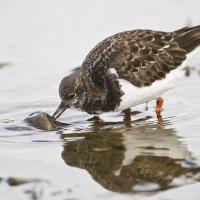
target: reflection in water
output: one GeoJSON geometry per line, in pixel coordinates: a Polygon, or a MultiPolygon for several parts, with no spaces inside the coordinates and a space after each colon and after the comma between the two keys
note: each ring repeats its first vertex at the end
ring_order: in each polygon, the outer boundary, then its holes
{"type": "Polygon", "coordinates": [[[96,121],[92,129],[96,131],[86,133],[82,133],[80,138],[80,133],[74,134],[68,134],[65,136],[66,142],[62,153],[62,157],[66,164],[72,166],[81,168],[87,170],[92,175],[93,179],[103,186],[105,188],[112,191],[124,193],[127,192],[151,191],[162,190],[181,185],[191,182],[198,181],[198,173],[200,170],[194,163],[191,154],[186,147],[182,145],[173,128],[164,128],[170,122],[165,121],[162,123],[155,124],[148,122],[143,122],[143,125],[140,124],[132,129],[126,130],[123,128],[96,128],[96,121]],[[74,136],[76,139],[72,140],[74,136]],[[76,140],[78,136],[80,139],[76,140]]]}

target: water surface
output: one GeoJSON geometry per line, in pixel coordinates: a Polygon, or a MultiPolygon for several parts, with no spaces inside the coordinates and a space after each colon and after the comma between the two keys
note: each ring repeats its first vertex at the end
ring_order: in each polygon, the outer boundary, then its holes
{"type": "Polygon", "coordinates": [[[191,70],[188,76],[184,76],[178,83],[176,89],[164,94],[165,104],[162,114],[162,121],[158,120],[154,112],[155,102],[149,103],[148,110],[145,110],[145,104],[132,109],[132,121],[123,121],[124,116],[120,113],[110,113],[101,115],[99,120],[85,113],[69,110],[59,119],[63,122],[72,124],[59,131],[42,131],[34,128],[25,123],[24,119],[30,114],[37,111],[41,111],[52,114],[59,103],[58,86],[61,79],[80,64],[90,49],[99,41],[110,34],[139,27],[163,30],[173,30],[182,26],[189,21],[195,24],[200,24],[198,1],[157,1],[129,1],[125,4],[119,1],[104,1],[95,2],[91,0],[83,1],[28,1],[14,2],[9,0],[1,3],[0,16],[1,35],[0,40],[0,155],[1,162],[0,169],[0,199],[63,199],[67,200],[100,199],[185,199],[199,199],[200,175],[200,110],[199,103],[200,97],[199,90],[200,80],[199,71],[200,60],[198,54],[189,64],[191,70]]]}

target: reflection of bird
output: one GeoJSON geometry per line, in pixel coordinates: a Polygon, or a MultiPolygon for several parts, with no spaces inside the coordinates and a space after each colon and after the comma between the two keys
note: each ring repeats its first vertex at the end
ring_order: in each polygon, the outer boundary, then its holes
{"type": "Polygon", "coordinates": [[[88,55],[83,63],[81,68],[63,79],[60,85],[59,92],[62,102],[54,114],[55,119],[59,117],[67,108],[74,107],[92,114],[96,114],[110,111],[125,110],[137,105],[157,98],[157,105],[156,112],[159,116],[163,104],[163,100],[160,96],[166,91],[172,88],[180,70],[189,56],[200,44],[200,26],[194,27],[186,27],[173,32],[166,32],[147,30],[136,30],[119,33],[107,38],[98,44],[88,55]]]}
{"type": "MultiPolygon", "coordinates": [[[[92,176],[94,180],[95,180],[105,188],[112,191],[124,193],[125,192],[134,192],[134,190],[139,185],[146,183],[152,183],[157,185],[157,189],[163,190],[177,185],[172,184],[176,178],[183,177],[187,179],[200,171],[200,168],[191,166],[184,167],[183,163],[193,163],[191,155],[188,151],[185,146],[182,145],[175,133],[175,129],[168,129],[151,123],[147,123],[143,126],[135,127],[134,131],[128,131],[122,128],[113,129],[98,130],[94,128],[95,132],[82,133],[85,139],[66,142],[62,153],[62,157],[67,165],[78,167],[87,170],[92,176]]],[[[73,135],[76,137],[80,136],[80,133],[73,135]]],[[[66,138],[71,137],[67,133],[66,138]]]]}

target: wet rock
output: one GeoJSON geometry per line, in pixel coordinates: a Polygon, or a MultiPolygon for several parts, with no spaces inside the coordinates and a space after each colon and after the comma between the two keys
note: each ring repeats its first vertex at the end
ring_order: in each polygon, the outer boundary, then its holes
{"type": "Polygon", "coordinates": [[[10,63],[0,63],[0,68],[2,68],[6,66],[10,65],[10,63]]]}
{"type": "Polygon", "coordinates": [[[28,179],[13,177],[9,177],[7,180],[8,185],[12,186],[16,186],[28,183],[35,182],[39,182],[42,180],[38,179],[28,179]]]}
{"type": "Polygon", "coordinates": [[[38,129],[42,130],[51,131],[53,130],[57,130],[65,126],[70,125],[66,123],[63,123],[55,121],[54,120],[50,115],[44,112],[35,112],[31,114],[24,120],[24,121],[31,126],[32,126],[38,129]]]}

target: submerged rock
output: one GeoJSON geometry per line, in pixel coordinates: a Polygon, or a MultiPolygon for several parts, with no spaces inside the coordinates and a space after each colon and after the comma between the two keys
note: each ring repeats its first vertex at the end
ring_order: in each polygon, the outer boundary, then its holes
{"type": "Polygon", "coordinates": [[[8,185],[12,186],[16,186],[29,183],[34,182],[40,182],[43,180],[37,179],[29,179],[14,177],[8,177],[6,181],[8,185]]]}
{"type": "Polygon", "coordinates": [[[2,68],[8,65],[10,65],[10,63],[0,63],[0,68],[2,68]]]}
{"type": "Polygon", "coordinates": [[[48,114],[44,112],[35,112],[31,114],[24,120],[24,121],[29,124],[29,125],[41,130],[45,130],[50,131],[59,129],[70,124],[65,123],[61,123],[61,122],[54,121],[53,117],[52,117],[48,114]]]}

